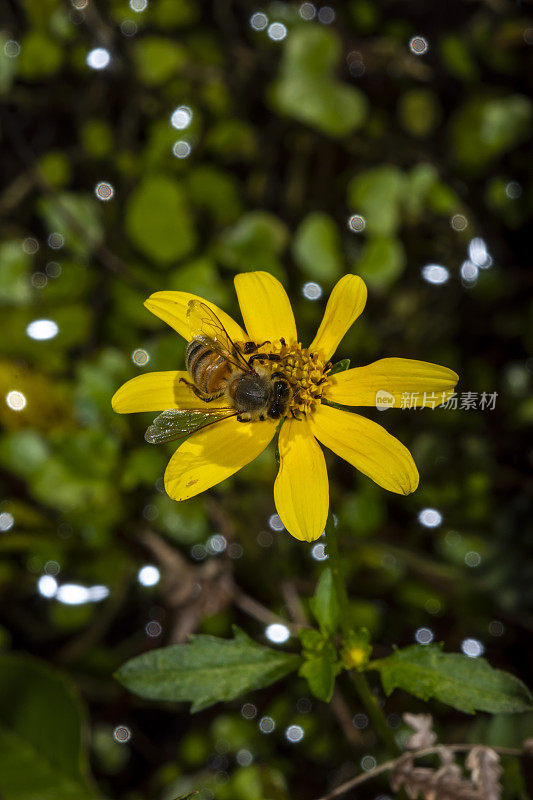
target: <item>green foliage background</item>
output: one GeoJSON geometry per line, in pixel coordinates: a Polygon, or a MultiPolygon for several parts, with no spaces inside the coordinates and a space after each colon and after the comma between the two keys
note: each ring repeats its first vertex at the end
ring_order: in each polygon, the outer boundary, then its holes
{"type": "MultiPolygon", "coordinates": [[[[231,281],[238,270],[267,269],[282,279],[292,297],[303,343],[311,340],[329,290],[341,275],[352,270],[368,281],[368,309],[342,343],[338,356],[360,365],[390,354],[443,363],[460,373],[459,391],[498,393],[495,410],[390,411],[376,418],[412,449],[421,473],[420,489],[407,499],[387,494],[337,460],[329,460],[332,502],[355,622],[370,629],[376,659],[413,642],[416,629],[428,627],[448,651],[459,651],[464,638],[479,639],[491,664],[528,681],[527,641],[533,627],[530,499],[533,453],[526,434],[532,420],[531,241],[525,230],[533,207],[530,140],[533,19],[510,1],[486,3],[348,0],[309,21],[311,4],[226,2],[173,0],[119,1],[9,0],[0,27],[0,300],[3,330],[0,345],[0,625],[0,758],[6,799],[98,797],[167,800],[199,786],[205,799],[311,798],[355,772],[363,755],[384,756],[348,683],[329,706],[312,699],[301,676],[189,718],[186,705],[151,704],[126,693],[111,675],[127,659],[196,631],[228,637],[235,622],[265,645],[266,608],[292,622],[301,621],[323,565],[312,557],[312,548],[270,528],[275,457],[271,451],[208,494],[178,506],[161,491],[161,478],[171,447],[150,448],[142,438],[151,416],[117,417],[109,402],[119,384],[142,371],[182,368],[184,343],[141,305],[150,291],[173,289],[195,292],[238,314],[231,281]],[[38,578],[58,571],[57,582],[109,587],[108,598],[71,606],[38,594],[38,578]],[[492,260],[470,282],[461,276],[475,237],[484,240],[492,260]],[[41,342],[27,335],[27,324],[43,318],[57,323],[58,335],[41,342]],[[141,586],[136,573],[146,563],[159,566],[163,580],[154,587],[141,586]],[[443,265],[450,277],[442,286],[425,281],[420,270],[429,264],[443,265]],[[443,523],[432,530],[419,524],[418,513],[426,507],[439,509],[443,523]],[[86,63],[95,47],[109,51],[110,63],[99,71],[86,63]],[[14,412],[4,400],[10,391],[23,392],[27,406],[14,412]],[[430,49],[420,56],[409,50],[412,36],[425,36],[430,49]],[[94,192],[100,182],[112,183],[115,195],[104,203],[94,192]],[[322,287],[321,299],[308,301],[301,291],[310,281],[322,287]],[[305,736],[290,744],[283,733],[289,725],[301,725],[305,736]],[[267,31],[273,21],[285,25],[286,37],[275,41],[267,31]],[[267,15],[268,25],[257,31],[249,22],[256,13],[267,15]],[[228,547],[217,555],[213,534],[224,534],[228,547]],[[257,725],[264,716],[277,724],[267,735],[257,725]],[[350,228],[351,215],[364,216],[364,231],[350,228]],[[112,733],[122,725],[132,732],[125,743],[112,733]],[[134,351],[146,351],[147,363],[135,364],[134,351]]],[[[521,743],[532,716],[467,716],[434,704],[443,740],[475,740],[511,746],[521,743]]],[[[426,706],[397,691],[384,702],[391,726],[400,726],[400,712],[426,706]]],[[[517,773],[508,770],[505,797],[528,797],[517,773]]],[[[376,784],[360,792],[361,799],[379,794],[376,784]]]]}

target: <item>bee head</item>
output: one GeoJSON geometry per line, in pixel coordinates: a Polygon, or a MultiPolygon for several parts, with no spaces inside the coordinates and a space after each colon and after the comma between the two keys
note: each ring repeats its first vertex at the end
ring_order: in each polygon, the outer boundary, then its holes
{"type": "Polygon", "coordinates": [[[272,388],[271,397],[268,409],[268,416],[273,419],[278,419],[285,414],[291,397],[291,389],[286,379],[282,378],[274,381],[272,388]]]}

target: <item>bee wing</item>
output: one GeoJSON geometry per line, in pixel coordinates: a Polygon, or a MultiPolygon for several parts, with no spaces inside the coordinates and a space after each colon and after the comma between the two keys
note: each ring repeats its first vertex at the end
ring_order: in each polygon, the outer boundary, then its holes
{"type": "Polygon", "coordinates": [[[198,409],[190,409],[186,410],[176,409],[166,410],[156,417],[145,433],[145,441],[154,444],[159,444],[185,438],[196,431],[213,423],[236,414],[235,408],[219,408],[214,410],[198,409]]]}
{"type": "Polygon", "coordinates": [[[174,799],[177,800],[187,800],[200,792],[197,788],[196,790],[176,798],[174,799]]]}
{"type": "Polygon", "coordinates": [[[204,303],[198,300],[192,299],[188,305],[187,316],[192,340],[195,338],[203,341],[208,346],[228,361],[243,370],[250,371],[250,366],[230,337],[222,323],[213,311],[204,303]]]}

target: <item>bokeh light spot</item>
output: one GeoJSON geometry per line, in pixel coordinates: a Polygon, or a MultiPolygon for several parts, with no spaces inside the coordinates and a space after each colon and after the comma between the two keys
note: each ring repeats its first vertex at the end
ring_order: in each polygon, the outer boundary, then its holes
{"type": "Polygon", "coordinates": [[[424,645],[430,644],[434,638],[434,633],[430,628],[422,627],[416,630],[414,638],[419,644],[424,645]]]}
{"type": "Polygon", "coordinates": [[[290,631],[288,627],[280,623],[273,623],[266,628],[265,633],[266,637],[271,641],[278,644],[286,642],[290,637],[290,631]]]}
{"type": "Polygon", "coordinates": [[[270,528],[277,532],[282,532],[285,528],[278,514],[274,512],[269,518],[268,523],[270,528]]]}
{"type": "Polygon", "coordinates": [[[104,48],[96,48],[87,53],[86,62],[91,69],[98,70],[103,70],[110,64],[111,56],[108,50],[104,48]]]}
{"type": "Polygon", "coordinates": [[[10,513],[5,511],[0,513],[0,532],[5,532],[9,530],[13,527],[14,523],[14,516],[10,513]]]}
{"type": "Polygon", "coordinates": [[[268,28],[268,37],[274,41],[281,41],[286,37],[287,33],[287,29],[285,25],[281,23],[277,22],[273,22],[268,28]]]}
{"type": "Polygon", "coordinates": [[[134,364],[138,366],[144,366],[150,361],[150,356],[147,351],[141,348],[136,348],[132,353],[131,358],[134,364]]]}
{"type": "Polygon", "coordinates": [[[120,743],[125,743],[130,740],[131,736],[131,731],[129,727],[125,725],[120,725],[114,728],[113,736],[116,741],[120,743]]]}
{"type": "Polygon", "coordinates": [[[251,15],[250,20],[250,25],[253,29],[257,31],[261,31],[267,28],[268,24],[268,19],[267,15],[262,12],[256,12],[251,15]]]}
{"type": "Polygon", "coordinates": [[[20,411],[24,409],[27,405],[27,401],[25,395],[21,392],[16,390],[12,390],[7,393],[6,398],[6,402],[9,408],[14,411],[20,411]]]}
{"type": "Polygon", "coordinates": [[[329,6],[323,6],[318,12],[318,21],[322,24],[328,25],[334,22],[336,15],[334,9],[329,6]]]}
{"type": "Polygon", "coordinates": [[[38,319],[40,320],[35,320],[27,325],[26,332],[29,337],[35,340],[48,340],[55,337],[59,331],[58,325],[53,320],[45,319],[38,319]]]}
{"type": "Polygon", "coordinates": [[[303,296],[307,299],[313,301],[317,300],[321,297],[323,292],[322,287],[318,283],[314,282],[308,282],[303,285],[302,292],[303,296]]]}
{"type": "Polygon", "coordinates": [[[144,586],[153,586],[157,584],[160,579],[160,570],[156,566],[152,565],[145,565],[139,570],[138,575],[138,581],[144,586]]]}
{"type": "Polygon", "coordinates": [[[414,55],[419,56],[423,55],[428,52],[429,48],[428,41],[422,36],[418,35],[411,38],[409,42],[409,47],[411,51],[414,55]]]}
{"type": "Polygon", "coordinates": [[[366,226],[366,222],[365,218],[361,215],[356,214],[349,217],[347,223],[350,230],[356,233],[360,233],[364,230],[366,226]]]}
{"type": "Polygon", "coordinates": [[[175,109],[172,114],[170,120],[172,126],[178,130],[186,129],[190,124],[193,118],[193,113],[189,106],[182,105],[175,109]]]}
{"type": "Polygon", "coordinates": [[[429,264],[422,267],[421,273],[424,280],[429,283],[436,285],[440,285],[447,282],[449,278],[449,271],[445,267],[434,264],[429,264]]]}
{"type": "Polygon", "coordinates": [[[275,722],[270,716],[265,716],[260,719],[258,726],[260,731],[265,734],[269,734],[273,732],[276,726],[275,722]]]}
{"type": "Polygon", "coordinates": [[[466,638],[461,644],[461,649],[466,656],[473,658],[480,657],[484,651],[484,647],[482,643],[478,640],[473,638],[466,638]]]}
{"type": "Polygon", "coordinates": [[[437,510],[432,508],[425,508],[419,512],[418,519],[421,524],[426,527],[430,528],[434,528],[439,526],[442,522],[442,517],[441,513],[437,510]]]}
{"type": "Polygon", "coordinates": [[[183,140],[179,140],[174,143],[172,150],[174,156],[180,159],[185,159],[190,155],[191,151],[191,146],[188,141],[183,140]]]}
{"type": "Polygon", "coordinates": [[[316,8],[314,4],[310,2],[305,2],[301,4],[299,10],[299,14],[302,19],[309,21],[313,19],[316,15],[316,8]]]}
{"type": "Polygon", "coordinates": [[[104,202],[106,202],[112,199],[114,195],[115,191],[113,185],[108,182],[99,182],[95,187],[95,194],[98,199],[104,202]]]}
{"type": "Polygon", "coordinates": [[[285,731],[285,736],[288,741],[292,743],[296,743],[301,741],[304,737],[304,731],[302,727],[298,725],[289,725],[285,731]]]}

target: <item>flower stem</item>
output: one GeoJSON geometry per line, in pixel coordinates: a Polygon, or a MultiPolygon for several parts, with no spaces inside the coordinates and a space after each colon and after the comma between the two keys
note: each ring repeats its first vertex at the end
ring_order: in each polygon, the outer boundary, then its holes
{"type": "Polygon", "coordinates": [[[390,754],[394,756],[399,756],[401,751],[389,726],[377,699],[370,689],[368,682],[364,673],[352,669],[350,676],[358,694],[379,736],[382,740],[390,754]]]}
{"type": "MultiPolygon", "coordinates": [[[[352,681],[361,701],[365,708],[378,734],[392,756],[399,756],[401,751],[388,724],[384,714],[375,695],[371,691],[365,675],[357,670],[352,670],[350,674],[352,681]]],[[[330,516],[325,531],[327,555],[340,608],[341,628],[342,632],[346,637],[351,631],[351,627],[348,614],[349,604],[344,577],[342,573],[336,536],[332,521],[330,516]]]]}

